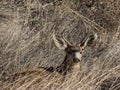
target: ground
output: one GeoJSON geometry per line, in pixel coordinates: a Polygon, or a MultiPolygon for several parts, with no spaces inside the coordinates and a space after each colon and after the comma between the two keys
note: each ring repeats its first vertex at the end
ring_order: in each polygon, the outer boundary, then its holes
{"type": "Polygon", "coordinates": [[[20,90],[32,89],[39,90],[50,89],[54,90],[58,89],[67,90],[109,90],[119,90],[120,88],[120,28],[120,0],[1,0],[0,3],[0,84],[1,90],[12,89],[10,90],[15,90],[16,88],[20,90]],[[59,36],[64,32],[65,38],[74,44],[79,44],[83,38],[95,33],[99,36],[97,42],[93,45],[86,48],[82,58],[82,65],[78,75],[76,76],[72,75],[67,77],[59,86],[56,83],[57,79],[61,78],[61,76],[58,78],[47,79],[52,76],[45,77],[43,81],[41,81],[41,75],[39,72],[38,67],[42,66],[47,67],[52,66],[56,67],[63,61],[65,54],[63,51],[57,49],[53,43],[52,36],[53,32],[59,36]],[[19,74],[19,73],[27,71],[23,75],[19,74]],[[36,72],[29,72],[29,70],[33,70],[36,72]],[[27,88],[24,86],[28,85],[27,88]]]}

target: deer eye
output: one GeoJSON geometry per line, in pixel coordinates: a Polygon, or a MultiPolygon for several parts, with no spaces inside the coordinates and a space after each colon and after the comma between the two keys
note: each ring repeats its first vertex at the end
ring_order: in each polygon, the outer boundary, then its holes
{"type": "Polygon", "coordinates": [[[73,52],[69,50],[68,53],[70,54],[74,53],[73,52]]]}
{"type": "Polygon", "coordinates": [[[85,48],[80,49],[83,51],[84,49],[85,48]]]}

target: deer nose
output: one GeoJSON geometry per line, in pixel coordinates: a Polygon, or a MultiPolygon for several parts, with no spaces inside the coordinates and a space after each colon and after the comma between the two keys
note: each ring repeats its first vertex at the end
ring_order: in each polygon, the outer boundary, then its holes
{"type": "Polygon", "coordinates": [[[80,62],[80,60],[76,58],[72,60],[76,63],[80,62]]]}

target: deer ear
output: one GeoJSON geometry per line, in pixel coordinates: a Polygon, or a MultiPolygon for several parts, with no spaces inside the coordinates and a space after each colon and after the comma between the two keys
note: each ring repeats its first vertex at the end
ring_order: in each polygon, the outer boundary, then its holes
{"type": "Polygon", "coordinates": [[[84,42],[79,45],[83,48],[85,48],[87,46],[89,46],[95,42],[97,40],[98,36],[99,35],[96,34],[89,36],[84,42]]]}
{"type": "Polygon", "coordinates": [[[68,46],[67,42],[62,38],[56,38],[56,37],[53,33],[53,40],[57,48],[58,46],[58,49],[63,50],[65,50],[68,46]]]}

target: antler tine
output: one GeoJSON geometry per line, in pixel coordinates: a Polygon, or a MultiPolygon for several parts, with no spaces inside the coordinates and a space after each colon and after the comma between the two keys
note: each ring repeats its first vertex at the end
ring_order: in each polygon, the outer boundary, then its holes
{"type": "Polygon", "coordinates": [[[85,42],[87,38],[86,36],[88,36],[86,31],[85,30],[85,35],[83,37],[81,41],[81,44],[85,42]]]}
{"type": "Polygon", "coordinates": [[[67,44],[70,45],[71,45],[69,41],[65,38],[64,31],[62,33],[62,37],[67,44]]]}
{"type": "Polygon", "coordinates": [[[82,39],[80,44],[78,45],[82,46],[88,39],[88,35],[89,37],[90,30],[86,31],[88,30],[85,30],[85,35],[83,37],[83,39],[82,39]]]}
{"type": "Polygon", "coordinates": [[[53,31],[52,36],[53,40],[56,41],[55,31],[53,31]]]}

